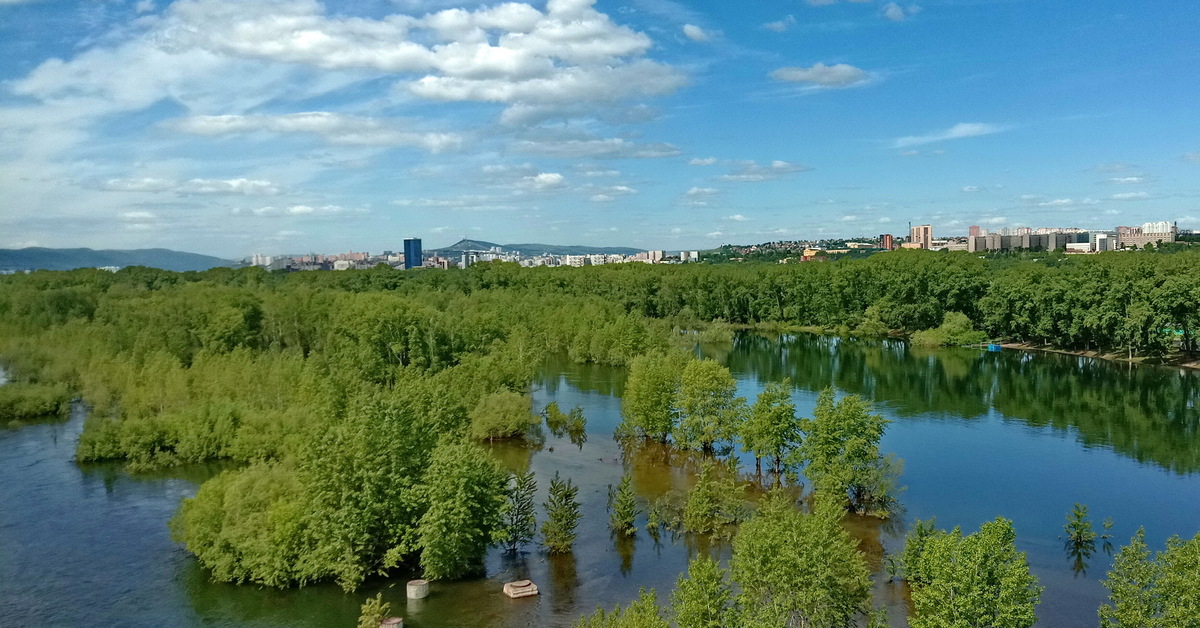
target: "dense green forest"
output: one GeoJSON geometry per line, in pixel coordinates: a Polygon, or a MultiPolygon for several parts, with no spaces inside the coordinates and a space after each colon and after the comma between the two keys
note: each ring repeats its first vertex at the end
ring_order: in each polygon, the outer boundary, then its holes
{"type": "MultiPolygon", "coordinates": [[[[621,436],[634,442],[667,442],[707,459],[696,488],[673,503],[646,504],[653,525],[681,531],[733,535],[735,553],[727,575],[699,563],[676,595],[681,612],[755,625],[838,626],[873,620],[862,558],[836,525],[836,512],[888,517],[897,489],[899,465],[877,449],[886,424],[861,398],[824,393],[812,419],[797,418],[784,389],[770,388],[755,401],[738,398],[728,368],[686,351],[699,336],[724,337],[730,324],[816,326],[861,335],[925,331],[932,345],[983,334],[1077,348],[1159,355],[1175,348],[1193,349],[1200,310],[1200,254],[1115,254],[1030,261],[904,251],[855,260],[797,265],[619,265],[574,269],[523,269],[511,264],[481,264],[462,271],[366,271],[272,274],[253,268],[180,274],[143,268],[35,273],[0,277],[0,354],[12,375],[0,403],[14,418],[60,413],[73,393],[91,406],[76,459],[124,461],[132,471],[215,459],[240,463],[203,484],[171,523],[173,534],[217,580],[286,586],[331,580],[352,591],[372,574],[417,570],[434,579],[476,574],[488,546],[518,547],[531,541],[532,478],[509,474],[480,444],[489,440],[527,438],[538,419],[528,395],[536,367],[550,356],[629,367],[621,436]],[[753,516],[733,476],[715,460],[738,445],[766,462],[776,484],[803,471],[820,498],[798,509],[795,497],[776,489],[753,516]],[[717,615],[704,615],[697,594],[725,595],[728,578],[741,593],[709,604],[717,615]],[[755,588],[749,575],[770,568],[780,579],[755,588]],[[794,591],[815,573],[822,573],[823,585],[794,591]],[[768,551],[784,542],[795,555],[768,551]]],[[[1004,558],[996,567],[1013,591],[1010,626],[1026,626],[1040,592],[1002,519],[974,535],[932,532],[913,589],[953,596],[955,557],[980,554],[1004,558]]],[[[555,477],[541,533],[550,552],[570,552],[579,517],[572,479],[555,477]]],[[[624,610],[589,618],[586,625],[657,625],[621,622],[637,608],[662,619],[651,593],[624,610]]],[[[627,531],[641,506],[617,489],[613,495],[613,529],[627,531]]],[[[546,408],[553,429],[582,433],[582,415],[546,408]]],[[[1172,545],[1162,564],[1190,560],[1196,541],[1172,545]]],[[[968,609],[979,618],[996,609],[968,609]]]]}

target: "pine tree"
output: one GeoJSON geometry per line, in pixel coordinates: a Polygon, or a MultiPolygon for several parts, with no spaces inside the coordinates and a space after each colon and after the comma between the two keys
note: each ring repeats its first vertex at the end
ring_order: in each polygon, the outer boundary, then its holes
{"type": "Polygon", "coordinates": [[[608,504],[610,515],[610,527],[615,533],[625,536],[635,536],[637,531],[636,518],[641,512],[636,500],[636,496],[632,487],[631,476],[627,474],[623,476],[614,491],[610,486],[608,504]]]}
{"type": "Polygon", "coordinates": [[[536,490],[536,482],[532,471],[513,475],[513,482],[509,490],[509,507],[505,515],[504,527],[506,548],[509,553],[516,553],[521,546],[532,542],[536,529],[536,520],[534,494],[536,490]]]}
{"type": "Polygon", "coordinates": [[[578,488],[569,479],[562,481],[556,471],[549,490],[548,501],[543,503],[548,517],[541,527],[544,545],[550,553],[565,553],[570,552],[577,536],[577,529],[581,516],[578,499],[578,488]]]}

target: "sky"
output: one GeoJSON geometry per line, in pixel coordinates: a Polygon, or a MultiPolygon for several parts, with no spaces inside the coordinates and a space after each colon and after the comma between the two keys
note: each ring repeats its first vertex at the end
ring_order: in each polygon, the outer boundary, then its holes
{"type": "Polygon", "coordinates": [[[1107,228],[1166,219],[1200,229],[1200,11],[1193,0],[789,0],[785,1],[565,0],[478,3],[461,0],[84,0],[0,0],[0,247],[171,248],[232,258],[279,253],[401,250],[404,237],[420,237],[429,249],[466,237],[500,243],[534,242],[679,250],[780,240],[907,234],[907,224],[932,224],[935,236],[965,235],[969,225],[1107,228]]]}

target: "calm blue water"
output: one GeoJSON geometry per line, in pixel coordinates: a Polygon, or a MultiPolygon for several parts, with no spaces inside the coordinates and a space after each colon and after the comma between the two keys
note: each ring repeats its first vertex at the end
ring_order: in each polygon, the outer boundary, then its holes
{"type": "MultiPolygon", "coordinates": [[[[210,583],[188,554],[171,542],[165,525],[180,500],[219,467],[191,467],[161,474],[131,476],[114,466],[78,466],[71,460],[84,413],[78,406],[68,421],[0,428],[0,626],[353,626],[362,600],[380,590],[410,626],[568,626],[581,614],[631,600],[642,586],[657,588],[664,598],[700,541],[664,538],[658,545],[644,532],[631,544],[616,545],[606,530],[605,491],[630,467],[638,493],[650,498],[687,485],[690,477],[660,451],[645,451],[626,461],[611,435],[619,420],[623,369],[552,362],[544,368],[533,394],[539,407],[555,399],[565,410],[580,404],[588,419],[588,439],[582,448],[548,434],[542,450],[498,446],[494,452],[511,468],[530,466],[539,478],[539,502],[555,470],[579,483],[585,519],[574,556],[554,560],[534,550],[512,560],[495,552],[488,558],[488,579],[435,584],[431,597],[418,604],[403,600],[404,574],[371,582],[354,595],[326,585],[282,591],[210,583]],[[499,595],[502,582],[529,576],[543,589],[539,598],[511,601],[499,595]]],[[[806,335],[776,339],[743,336],[734,346],[706,347],[705,352],[731,366],[743,395],[752,400],[765,382],[791,377],[800,414],[809,415],[821,388],[833,384],[840,393],[862,394],[891,420],[882,448],[904,458],[904,514],[888,527],[864,520],[847,522],[876,566],[881,551],[900,551],[905,523],[936,515],[940,526],[972,529],[1000,514],[1015,521],[1020,543],[1046,590],[1038,610],[1041,627],[1094,627],[1106,593],[1100,582],[1112,559],[1100,551],[1078,576],[1059,539],[1067,511],[1076,500],[1088,504],[1095,527],[1111,515],[1118,547],[1142,524],[1152,544],[1161,545],[1170,534],[1193,536],[1200,528],[1200,447],[1197,375],[1173,369],[1125,366],[1055,355],[912,350],[902,343],[851,342],[806,335]]],[[[891,605],[894,625],[904,625],[903,592],[879,579],[876,595],[891,605]]],[[[744,472],[753,472],[753,461],[744,459],[744,472]]],[[[715,547],[716,555],[727,558],[728,548],[715,547]]]]}

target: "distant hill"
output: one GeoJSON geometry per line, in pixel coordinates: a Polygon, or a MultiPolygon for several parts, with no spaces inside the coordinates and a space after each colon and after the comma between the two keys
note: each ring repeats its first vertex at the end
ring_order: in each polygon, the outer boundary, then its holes
{"type": "Polygon", "coordinates": [[[87,248],[59,249],[32,247],[20,249],[0,249],[0,270],[65,270],[109,266],[145,266],[174,271],[199,271],[222,266],[232,266],[235,262],[205,255],[161,249],[111,250],[95,250],[87,248]]]}
{"type": "Polygon", "coordinates": [[[507,252],[517,252],[523,255],[530,256],[542,254],[563,255],[604,254],[633,255],[644,251],[642,249],[623,247],[601,247],[578,245],[556,245],[532,243],[516,244],[499,244],[483,241],[464,239],[452,245],[439,249],[429,250],[425,252],[434,256],[439,254],[448,256],[468,250],[486,250],[498,246],[507,252]]]}

